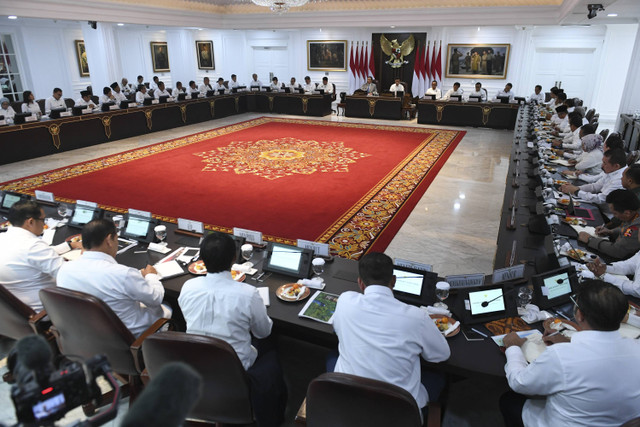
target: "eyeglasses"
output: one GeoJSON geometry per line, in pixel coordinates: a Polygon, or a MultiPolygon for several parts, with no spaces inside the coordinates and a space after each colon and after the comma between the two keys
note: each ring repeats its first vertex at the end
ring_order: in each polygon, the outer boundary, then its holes
{"type": "Polygon", "coordinates": [[[572,294],[571,296],[570,294],[570,299],[574,305],[578,308],[580,308],[580,307],[576,300],[577,298],[577,294],[572,294]]]}
{"type": "Polygon", "coordinates": [[[38,218],[32,217],[32,219],[34,219],[36,221],[43,221],[43,223],[46,219],[46,217],[40,218],[39,216],[38,218]]]}

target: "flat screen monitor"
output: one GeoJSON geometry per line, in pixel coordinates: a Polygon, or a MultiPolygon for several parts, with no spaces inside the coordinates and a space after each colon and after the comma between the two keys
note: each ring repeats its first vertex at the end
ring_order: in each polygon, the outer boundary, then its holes
{"type": "Polygon", "coordinates": [[[158,99],[160,104],[165,103],[168,101],[169,97],[170,96],[164,95],[161,96],[160,95],[158,99]]]}
{"type": "Polygon", "coordinates": [[[115,103],[113,102],[106,102],[102,104],[101,105],[101,111],[105,112],[109,110],[111,106],[115,105],[115,103]]]}
{"type": "Polygon", "coordinates": [[[55,119],[60,118],[60,115],[62,112],[66,112],[66,108],[55,108],[50,111],[49,116],[50,118],[55,119]]]}
{"type": "Polygon", "coordinates": [[[578,281],[575,267],[571,266],[567,266],[554,270],[548,271],[542,274],[532,276],[532,281],[534,293],[533,296],[533,303],[537,305],[542,309],[547,309],[552,307],[570,302],[570,297],[575,291],[578,285],[578,281]]]}
{"type": "Polygon", "coordinates": [[[394,93],[394,97],[401,98],[405,97],[404,96],[404,91],[395,91],[394,93]]]}
{"type": "Polygon", "coordinates": [[[218,89],[218,94],[221,95],[223,95],[225,93],[225,89],[220,89],[219,91],[218,89]]]}
{"type": "Polygon", "coordinates": [[[72,106],[72,111],[73,115],[78,116],[82,115],[85,110],[89,108],[88,106],[74,106],[73,108],[72,106]]]}
{"type": "Polygon", "coordinates": [[[206,95],[206,97],[211,97],[215,95],[215,91],[213,90],[207,90],[206,95]]]}
{"type": "Polygon", "coordinates": [[[121,233],[121,237],[147,243],[153,241],[155,235],[154,228],[158,222],[152,218],[127,214],[126,217],[125,227],[121,233]]]}
{"type": "Polygon", "coordinates": [[[462,96],[460,95],[450,95],[450,100],[452,101],[456,101],[460,102],[462,100],[462,96]]]}
{"type": "Polygon", "coordinates": [[[183,92],[178,94],[178,98],[176,98],[180,101],[185,100],[187,95],[187,94],[183,92]]]}
{"type": "Polygon", "coordinates": [[[324,94],[324,89],[315,89],[314,92],[319,94],[322,95],[324,94]]]}
{"type": "Polygon", "coordinates": [[[267,92],[271,92],[271,87],[269,86],[262,86],[262,90],[267,92]]]}
{"type": "Polygon", "coordinates": [[[284,87],[283,89],[285,93],[291,93],[291,88],[289,87],[284,87]]]}
{"type": "Polygon", "coordinates": [[[4,192],[0,197],[2,197],[0,204],[0,210],[8,212],[11,207],[17,202],[24,198],[27,198],[27,196],[18,193],[8,192],[4,192]]]}
{"type": "Polygon", "coordinates": [[[148,105],[152,105],[153,98],[149,97],[150,98],[144,98],[143,103],[143,105],[148,106],[148,105]]]}
{"type": "Polygon", "coordinates": [[[438,277],[436,273],[424,271],[402,266],[394,266],[394,273],[396,280],[393,290],[395,298],[405,303],[420,306],[432,305],[435,300],[435,285],[438,277]]]}
{"type": "Polygon", "coordinates": [[[525,104],[526,102],[526,98],[522,97],[514,97],[514,100],[518,102],[518,104],[525,104]]]}
{"type": "Polygon", "coordinates": [[[470,95],[472,96],[469,96],[469,101],[472,102],[481,102],[481,96],[474,95],[470,95]]]}
{"type": "MultiPolygon", "coordinates": [[[[26,113],[16,113],[14,117],[14,124],[22,124],[26,122],[25,118],[28,117],[29,117],[33,114],[30,112],[26,113]]],[[[0,116],[3,120],[4,118],[4,116],[0,116]]]]}
{"type": "Polygon", "coordinates": [[[424,98],[427,99],[434,100],[436,99],[436,95],[434,94],[425,94],[424,98]]]}
{"type": "Polygon", "coordinates": [[[102,209],[92,207],[84,205],[76,204],[73,214],[68,224],[71,227],[81,228],[87,223],[102,216],[102,209]]]}
{"type": "Polygon", "coordinates": [[[459,296],[458,309],[462,314],[463,324],[472,324],[483,323],[507,317],[515,311],[515,305],[507,299],[502,286],[496,286],[483,289],[462,289],[459,296]]]}
{"type": "Polygon", "coordinates": [[[126,100],[120,102],[119,106],[121,109],[125,109],[129,108],[129,105],[130,101],[126,100]]]}
{"type": "Polygon", "coordinates": [[[262,270],[277,273],[297,278],[308,278],[311,271],[311,265],[313,257],[313,250],[277,243],[269,242],[267,248],[267,255],[262,270]]]}
{"type": "Polygon", "coordinates": [[[511,99],[507,96],[498,96],[497,98],[500,102],[504,104],[509,103],[509,99],[511,99]]]}
{"type": "Polygon", "coordinates": [[[296,91],[301,94],[304,94],[305,93],[304,88],[297,88],[296,91]]]}

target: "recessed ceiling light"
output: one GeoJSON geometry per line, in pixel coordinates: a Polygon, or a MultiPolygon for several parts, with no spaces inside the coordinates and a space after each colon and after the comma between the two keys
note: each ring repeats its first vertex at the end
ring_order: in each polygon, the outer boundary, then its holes
{"type": "Polygon", "coordinates": [[[117,23],[117,26],[124,26],[124,23],[117,23]]]}
{"type": "Polygon", "coordinates": [[[606,15],[609,17],[616,17],[619,15],[616,13],[610,13],[606,15]]]}
{"type": "Polygon", "coordinates": [[[19,18],[18,17],[14,15],[10,15],[9,14],[8,19],[14,20],[19,18]]]}
{"type": "Polygon", "coordinates": [[[198,28],[198,31],[202,31],[203,29],[202,28],[198,28]]]}
{"type": "Polygon", "coordinates": [[[395,25],[391,25],[391,26],[389,27],[393,29],[397,27],[395,25]]]}

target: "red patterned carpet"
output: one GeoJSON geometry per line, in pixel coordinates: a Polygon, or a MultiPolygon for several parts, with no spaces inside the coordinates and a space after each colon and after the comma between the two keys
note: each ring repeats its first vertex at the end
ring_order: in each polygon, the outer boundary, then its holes
{"type": "Polygon", "coordinates": [[[31,194],[37,189],[53,192],[58,200],[71,201],[79,199],[97,202],[109,210],[123,211],[130,208],[152,211],[155,216],[172,222],[178,217],[202,221],[212,229],[230,231],[234,226],[262,231],[267,240],[293,242],[298,238],[330,243],[333,250],[341,256],[357,259],[368,250],[384,250],[465,133],[459,131],[273,118],[261,118],[86,162],[2,184],[0,188],[31,194]]]}

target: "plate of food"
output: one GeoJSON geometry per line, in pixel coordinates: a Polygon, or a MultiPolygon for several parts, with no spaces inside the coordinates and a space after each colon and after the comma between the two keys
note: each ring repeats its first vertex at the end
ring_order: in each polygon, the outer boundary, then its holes
{"type": "Polygon", "coordinates": [[[575,260],[583,262],[589,262],[594,261],[597,257],[597,256],[593,254],[578,248],[574,248],[567,251],[566,250],[566,255],[575,260]]]}
{"type": "Polygon", "coordinates": [[[562,185],[569,184],[569,182],[565,180],[554,180],[554,183],[557,185],[562,185]]]}
{"type": "Polygon", "coordinates": [[[544,168],[545,169],[551,173],[555,173],[557,170],[557,169],[551,166],[545,165],[544,168]]]}
{"type": "Polygon", "coordinates": [[[560,331],[558,332],[568,338],[570,338],[576,332],[580,330],[580,328],[575,322],[564,319],[556,318],[548,318],[543,323],[545,330],[560,331]]]}
{"type": "MultiPolygon", "coordinates": [[[[557,200],[558,203],[563,205],[567,206],[570,204],[571,200],[568,198],[561,198],[557,200]]],[[[573,204],[575,206],[580,206],[580,202],[574,201],[573,204]]]]}
{"type": "Polygon", "coordinates": [[[10,226],[10,222],[8,220],[1,223],[0,224],[0,230],[4,231],[5,230],[10,226]]]}
{"type": "Polygon", "coordinates": [[[65,239],[66,242],[82,242],[82,235],[80,234],[76,234],[71,236],[70,236],[65,239]]]}
{"type": "Polygon", "coordinates": [[[447,338],[452,337],[456,335],[460,332],[460,326],[459,322],[455,329],[454,329],[447,333],[450,328],[456,324],[456,322],[453,318],[443,315],[433,314],[429,316],[431,317],[441,333],[447,338]]]}
{"type": "MultiPolygon", "coordinates": [[[[207,275],[207,269],[202,260],[199,260],[189,264],[188,269],[189,272],[196,275],[207,275]]],[[[232,279],[239,282],[243,281],[247,276],[243,273],[235,270],[231,270],[232,279]]]]}
{"type": "Polygon", "coordinates": [[[549,160],[557,160],[560,158],[556,155],[549,155],[549,160]]]}
{"type": "Polygon", "coordinates": [[[564,222],[570,225],[582,226],[586,226],[587,224],[586,220],[582,218],[577,217],[567,216],[567,217],[560,219],[564,222]]]}
{"type": "Polygon", "coordinates": [[[307,286],[301,285],[297,283],[289,283],[279,287],[276,291],[276,296],[283,301],[292,302],[300,301],[306,299],[310,294],[310,290],[307,286]]]}

